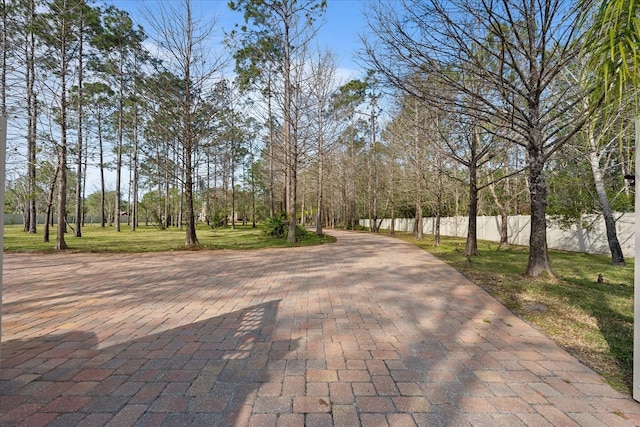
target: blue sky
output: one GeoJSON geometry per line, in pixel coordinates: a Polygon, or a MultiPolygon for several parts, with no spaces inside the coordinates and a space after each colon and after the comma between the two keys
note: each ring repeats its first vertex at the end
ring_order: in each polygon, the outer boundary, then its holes
{"type": "Polygon", "coordinates": [[[336,54],[339,65],[342,68],[358,71],[358,75],[352,77],[361,77],[364,72],[360,71],[362,68],[355,57],[356,51],[360,49],[360,35],[364,33],[366,24],[363,13],[365,2],[358,0],[328,0],[328,7],[325,15],[326,21],[319,34],[319,38],[324,45],[320,46],[330,50],[336,54]]]}
{"type": "MultiPolygon", "coordinates": [[[[366,5],[366,0],[327,0],[327,8],[324,19],[324,23],[318,34],[318,43],[321,48],[331,50],[336,57],[339,69],[338,74],[342,79],[363,77],[364,73],[363,69],[356,57],[356,51],[360,48],[359,35],[365,32],[365,20],[363,16],[363,10],[366,5]]],[[[242,13],[231,11],[228,7],[228,0],[192,0],[192,7],[194,12],[204,17],[217,15],[219,24],[227,31],[233,28],[234,24],[242,22],[242,13]]],[[[145,27],[145,10],[155,10],[159,2],[176,2],[181,0],[106,0],[105,3],[114,5],[129,12],[137,23],[145,27]]]]}

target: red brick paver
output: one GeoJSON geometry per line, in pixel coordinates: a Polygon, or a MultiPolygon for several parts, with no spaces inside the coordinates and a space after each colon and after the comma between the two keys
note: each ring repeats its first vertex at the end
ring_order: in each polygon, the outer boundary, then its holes
{"type": "Polygon", "coordinates": [[[409,243],[380,236],[333,231],[339,242],[316,247],[251,251],[210,251],[131,255],[55,254],[5,254],[3,294],[2,355],[0,378],[0,426],[75,425],[123,426],[172,425],[214,426],[387,425],[399,426],[452,425],[640,425],[640,404],[614,391],[597,375],[449,267],[409,243]]]}

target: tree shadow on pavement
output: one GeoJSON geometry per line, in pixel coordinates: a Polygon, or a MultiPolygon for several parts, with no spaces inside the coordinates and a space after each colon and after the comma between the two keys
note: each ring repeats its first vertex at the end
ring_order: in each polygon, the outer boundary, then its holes
{"type": "MultiPolygon", "coordinates": [[[[89,423],[101,425],[247,425],[260,383],[283,379],[287,356],[296,349],[298,342],[289,335],[277,336],[278,299],[268,302],[100,349],[95,334],[77,331],[3,343],[0,390],[0,425],[36,425],[67,426],[89,423]]],[[[291,402],[283,410],[291,412],[291,402]]]]}

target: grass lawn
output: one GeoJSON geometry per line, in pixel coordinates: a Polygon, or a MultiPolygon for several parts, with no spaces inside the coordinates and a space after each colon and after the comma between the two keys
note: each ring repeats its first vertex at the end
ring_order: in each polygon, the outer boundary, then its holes
{"type": "MultiPolygon", "coordinates": [[[[71,251],[86,252],[126,252],[131,253],[185,250],[185,229],[170,228],[165,230],[150,226],[141,226],[133,233],[126,224],[122,224],[120,233],[115,232],[113,227],[102,228],[95,224],[82,227],[82,238],[74,237],[72,232],[65,234],[65,240],[71,251]]],[[[276,239],[265,235],[260,228],[253,228],[249,226],[236,226],[236,229],[226,228],[211,228],[205,225],[198,225],[197,234],[201,249],[257,249],[271,247],[285,247],[311,245],[335,241],[335,237],[327,236],[317,237],[314,233],[310,233],[300,241],[295,244],[288,243],[285,239],[276,239]]],[[[57,228],[53,226],[50,231],[50,243],[43,243],[43,226],[39,226],[37,234],[24,233],[22,225],[6,225],[4,239],[4,250],[10,252],[54,252],[57,228]]]]}
{"type": "Polygon", "coordinates": [[[632,385],[633,351],[633,311],[634,259],[627,259],[627,266],[612,266],[610,256],[575,253],[551,250],[552,265],[557,277],[534,279],[523,276],[528,262],[528,247],[515,246],[498,251],[498,243],[482,241],[478,243],[481,256],[472,258],[469,262],[464,254],[465,239],[442,237],[440,247],[433,247],[433,235],[419,241],[409,235],[398,235],[433,254],[461,272],[500,301],[517,315],[533,324],[543,331],[557,343],[600,374],[616,389],[631,395],[632,385]],[[604,283],[598,283],[598,274],[603,276],[604,283]]]}

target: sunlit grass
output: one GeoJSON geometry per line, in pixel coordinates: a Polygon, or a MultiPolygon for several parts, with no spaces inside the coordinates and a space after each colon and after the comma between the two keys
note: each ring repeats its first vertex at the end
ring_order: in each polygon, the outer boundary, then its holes
{"type": "MultiPolygon", "coordinates": [[[[98,225],[88,225],[82,228],[82,238],[75,237],[71,231],[65,234],[65,240],[71,251],[82,252],[123,252],[130,253],[186,250],[185,245],[185,230],[172,227],[164,230],[157,227],[147,226],[138,227],[134,233],[125,223],[117,233],[113,227],[102,228],[98,225]]],[[[277,239],[265,235],[260,228],[254,228],[250,226],[236,226],[236,229],[228,228],[211,228],[201,224],[197,229],[199,247],[189,249],[256,249],[272,247],[286,247],[312,245],[335,241],[333,237],[327,236],[318,237],[311,233],[296,244],[289,243],[284,239],[277,239]]],[[[4,250],[8,252],[55,252],[55,246],[57,227],[52,227],[50,233],[50,242],[43,243],[43,226],[39,227],[36,234],[24,233],[22,225],[9,225],[5,227],[4,242],[4,250]]]]}
{"type": "Polygon", "coordinates": [[[550,251],[553,269],[558,277],[533,279],[524,276],[528,260],[528,248],[515,246],[499,251],[497,243],[482,241],[478,243],[481,256],[469,259],[464,255],[465,239],[442,237],[442,246],[434,247],[432,235],[420,241],[409,235],[400,235],[405,239],[432,253],[460,271],[499,300],[516,314],[535,325],[584,363],[600,373],[612,386],[621,391],[631,395],[633,362],[633,307],[634,259],[627,259],[627,266],[612,266],[610,256],[556,251],[550,251]],[[598,274],[603,276],[604,283],[598,283],[598,274]]]}

